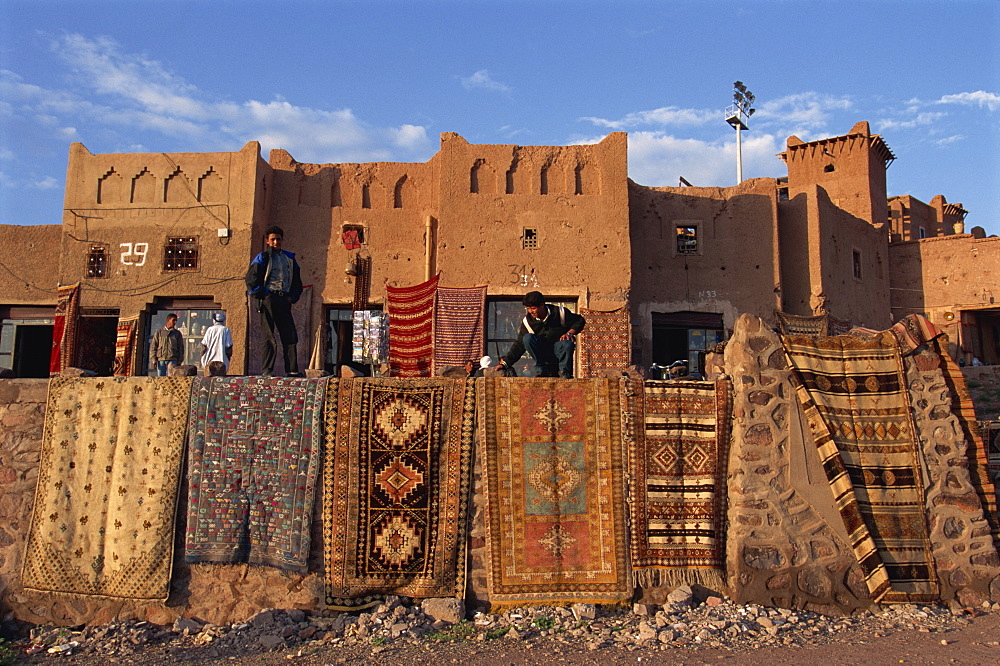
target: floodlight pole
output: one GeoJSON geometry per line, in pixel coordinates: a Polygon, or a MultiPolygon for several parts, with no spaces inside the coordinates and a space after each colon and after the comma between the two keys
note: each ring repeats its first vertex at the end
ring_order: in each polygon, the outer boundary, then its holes
{"type": "Polygon", "coordinates": [[[742,159],[741,132],[749,129],[743,117],[747,119],[756,111],[752,106],[755,96],[738,80],[734,85],[734,103],[727,108],[725,114],[727,123],[736,130],[736,149],[737,185],[743,181],[742,159]]]}

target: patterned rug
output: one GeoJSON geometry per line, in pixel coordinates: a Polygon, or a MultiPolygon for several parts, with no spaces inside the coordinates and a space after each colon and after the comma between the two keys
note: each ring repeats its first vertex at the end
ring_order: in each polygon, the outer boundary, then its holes
{"type": "Polygon", "coordinates": [[[448,366],[463,366],[467,360],[475,360],[477,364],[484,351],[484,312],[487,286],[464,288],[438,287],[434,311],[433,350],[434,369],[436,371],[448,366]]]}
{"type": "Polygon", "coordinates": [[[827,335],[828,329],[828,319],[827,315],[808,316],[802,316],[776,311],[776,317],[780,331],[783,335],[798,335],[821,336],[827,335]]]}
{"type": "Polygon", "coordinates": [[[113,370],[114,376],[133,376],[134,371],[137,335],[137,329],[139,317],[136,315],[131,317],[119,318],[117,326],[117,332],[113,370]]]}
{"type": "Polygon", "coordinates": [[[55,373],[72,366],[75,359],[77,329],[79,322],[79,312],[80,284],[59,286],[57,290],[57,302],[54,319],[53,340],[53,346],[50,358],[50,372],[55,373]]]}
{"type": "Polygon", "coordinates": [[[390,322],[390,353],[389,357],[390,375],[394,377],[430,377],[433,358],[433,307],[439,276],[435,276],[427,282],[409,287],[398,287],[386,286],[387,306],[390,322]]]}
{"type": "Polygon", "coordinates": [[[728,380],[714,381],[648,381],[637,404],[636,423],[643,424],[630,450],[631,531],[631,555],[634,584],[644,587],[696,583],[711,586],[724,585],[727,456],[729,448],[730,396],[728,380]]]}
{"type": "Polygon", "coordinates": [[[464,597],[465,587],[468,494],[470,489],[475,395],[472,380],[359,378],[343,382],[338,393],[333,383],[326,401],[326,454],[323,509],[325,540],[326,604],[331,608],[356,609],[374,605],[382,593],[413,597],[464,597]]]}
{"type": "Polygon", "coordinates": [[[181,469],[191,380],[183,377],[143,378],[54,378],[50,382],[32,521],[26,545],[22,577],[23,588],[42,592],[142,600],[167,600],[173,554],[176,500],[181,469]]]}
{"type": "Polygon", "coordinates": [[[631,323],[628,309],[624,307],[613,311],[604,311],[581,309],[581,314],[587,323],[580,337],[579,357],[580,361],[580,374],[581,378],[597,377],[602,369],[625,370],[631,359],[631,323]]]}
{"type": "Polygon", "coordinates": [[[338,379],[289,379],[250,377],[195,377],[191,395],[188,465],[189,493],[185,549],[187,562],[246,562],[268,565],[291,571],[306,572],[310,546],[310,530],[320,459],[323,402],[327,381],[335,385],[338,379]]]}
{"type": "Polygon", "coordinates": [[[783,343],[795,370],[794,379],[840,512],[874,601],[931,601],[938,598],[937,579],[929,543],[921,465],[899,348],[893,335],[886,330],[867,341],[850,336],[818,338],[804,337],[783,337],[783,343]]]}
{"type": "Polygon", "coordinates": [[[624,490],[622,417],[624,381],[607,379],[570,380],[489,378],[477,380],[477,450],[482,452],[483,476],[486,483],[486,521],[487,579],[490,604],[495,608],[522,605],[572,603],[620,603],[630,598],[633,590],[627,560],[624,490]]]}
{"type": "Polygon", "coordinates": [[[983,507],[984,516],[990,526],[994,542],[1000,547],[1000,519],[995,488],[989,472],[988,448],[985,442],[975,414],[973,402],[962,370],[948,353],[949,339],[943,331],[923,316],[909,314],[890,329],[900,342],[904,350],[912,351],[924,344],[942,360],[941,369],[952,400],[951,412],[958,419],[967,443],[967,454],[970,479],[983,507]]]}

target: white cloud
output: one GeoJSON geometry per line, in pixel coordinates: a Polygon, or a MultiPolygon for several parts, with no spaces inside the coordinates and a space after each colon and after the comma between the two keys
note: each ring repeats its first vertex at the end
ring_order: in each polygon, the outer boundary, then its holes
{"type": "Polygon", "coordinates": [[[118,44],[107,38],[90,39],[74,33],[53,41],[52,50],[64,60],[75,75],[70,90],[50,90],[25,82],[16,72],[0,71],[0,96],[14,113],[48,129],[60,140],[80,140],[80,124],[110,129],[121,136],[135,135],[140,129],[183,140],[180,150],[233,150],[252,140],[260,141],[263,149],[284,148],[300,161],[343,162],[393,159],[393,150],[405,150],[408,154],[432,152],[425,127],[414,125],[384,128],[372,127],[355,116],[350,109],[325,110],[296,105],[279,98],[269,101],[251,99],[240,102],[216,99],[192,86],[153,59],[123,51],[118,44]]]}
{"type": "Polygon", "coordinates": [[[980,90],[973,92],[966,92],[944,96],[935,102],[941,104],[957,104],[977,106],[981,108],[985,107],[991,112],[1000,109],[1000,95],[980,90]]]}
{"type": "Polygon", "coordinates": [[[687,109],[674,106],[669,106],[656,109],[630,113],[618,120],[611,120],[595,117],[585,117],[580,120],[589,122],[597,126],[617,130],[646,126],[669,126],[673,125],[686,126],[697,126],[720,120],[723,114],[719,110],[687,109]]]}
{"type": "Polygon", "coordinates": [[[463,87],[469,90],[478,88],[498,92],[511,92],[512,88],[506,84],[493,80],[487,69],[482,69],[467,77],[461,77],[460,80],[463,87]]]}
{"type": "Polygon", "coordinates": [[[877,122],[880,131],[891,129],[909,129],[921,126],[932,125],[949,114],[942,112],[920,112],[913,116],[905,119],[894,120],[890,119],[884,119],[877,122]]]}
{"type": "Polygon", "coordinates": [[[46,190],[51,190],[60,187],[60,182],[56,179],[50,176],[48,176],[39,180],[28,182],[27,187],[31,189],[46,190]]]}
{"type": "Polygon", "coordinates": [[[394,136],[393,143],[398,147],[413,151],[429,147],[429,143],[426,130],[423,126],[418,126],[405,124],[397,129],[390,130],[390,135],[394,136]]]}
{"type": "Polygon", "coordinates": [[[753,119],[765,127],[778,126],[786,128],[789,133],[801,136],[809,131],[828,131],[829,123],[834,113],[852,109],[853,101],[846,97],[838,97],[812,92],[803,92],[764,102],[759,106],[753,119]]]}
{"type": "Polygon", "coordinates": [[[965,135],[957,134],[935,140],[934,143],[939,146],[943,147],[951,144],[965,139],[965,135]]]}
{"type": "MultiPolygon", "coordinates": [[[[639,131],[628,135],[629,175],[635,182],[650,186],[678,185],[681,176],[696,186],[730,186],[735,184],[735,140],[716,142],[679,138],[661,132],[639,131]]],[[[773,177],[783,173],[782,163],[774,155],[781,150],[778,138],[770,134],[759,134],[742,142],[744,177],[773,177]]],[[[600,142],[601,137],[574,140],[575,145],[600,142]]]]}

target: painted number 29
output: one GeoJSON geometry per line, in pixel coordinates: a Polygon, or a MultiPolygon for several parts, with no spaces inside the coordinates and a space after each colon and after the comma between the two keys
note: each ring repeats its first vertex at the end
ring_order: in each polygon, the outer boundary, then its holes
{"type": "Polygon", "coordinates": [[[148,250],[148,243],[139,242],[137,243],[121,243],[120,248],[122,249],[121,258],[121,264],[126,265],[143,266],[145,262],[148,250]]]}

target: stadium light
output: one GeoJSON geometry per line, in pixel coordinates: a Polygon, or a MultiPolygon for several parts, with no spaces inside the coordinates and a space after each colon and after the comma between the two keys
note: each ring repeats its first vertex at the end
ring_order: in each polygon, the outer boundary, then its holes
{"type": "Polygon", "coordinates": [[[736,151],[737,173],[737,183],[742,182],[742,160],[741,131],[750,129],[746,123],[756,110],[752,107],[756,96],[739,80],[733,83],[733,103],[725,111],[726,122],[736,130],[736,151]]]}

